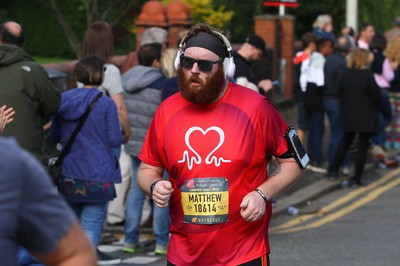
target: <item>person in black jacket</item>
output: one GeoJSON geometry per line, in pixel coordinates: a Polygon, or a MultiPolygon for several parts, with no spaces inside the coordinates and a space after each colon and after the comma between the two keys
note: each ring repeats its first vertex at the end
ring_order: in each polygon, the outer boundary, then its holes
{"type": "MultiPolygon", "coordinates": [[[[335,52],[329,55],[326,59],[324,67],[324,75],[325,85],[323,91],[323,101],[324,109],[329,121],[329,143],[327,157],[328,167],[332,164],[335,153],[343,134],[340,104],[340,92],[339,81],[346,67],[346,57],[351,50],[351,44],[350,39],[346,36],[339,37],[335,48],[335,52]]],[[[342,165],[342,172],[346,174],[348,173],[349,157],[347,156],[342,165]]]]}
{"type": "Polygon", "coordinates": [[[373,57],[371,53],[364,49],[357,48],[350,56],[347,62],[347,68],[344,72],[339,82],[342,118],[344,134],[337,150],[332,164],[328,170],[331,176],[337,177],[337,172],[346,152],[352,143],[354,138],[358,135],[357,148],[357,153],[355,157],[355,169],[354,174],[348,182],[349,185],[359,186],[363,184],[361,180],[365,164],[371,137],[378,132],[379,126],[380,99],[381,95],[380,89],[376,83],[373,74],[368,68],[369,63],[372,61],[373,57]]]}
{"type": "Polygon", "coordinates": [[[234,60],[236,68],[234,78],[237,84],[247,87],[253,90],[261,93],[265,93],[272,89],[272,83],[270,79],[263,79],[257,82],[256,77],[252,70],[251,63],[261,59],[262,56],[266,49],[266,45],[264,41],[260,36],[256,35],[251,35],[246,40],[238,50],[238,51],[233,53],[234,60]]]}

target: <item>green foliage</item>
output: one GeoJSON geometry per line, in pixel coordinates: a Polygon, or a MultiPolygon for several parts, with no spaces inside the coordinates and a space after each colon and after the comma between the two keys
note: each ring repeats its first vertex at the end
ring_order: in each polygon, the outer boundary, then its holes
{"type": "Polygon", "coordinates": [[[234,12],[225,10],[225,7],[220,7],[216,10],[212,10],[214,11],[209,12],[209,16],[204,19],[205,22],[216,27],[217,28],[223,28],[232,18],[234,14],[234,12]]]}
{"type": "Polygon", "coordinates": [[[224,28],[225,25],[230,22],[233,16],[234,12],[232,11],[227,11],[225,5],[220,5],[216,10],[212,0],[184,0],[189,7],[192,13],[192,18],[196,23],[201,22],[205,22],[217,28],[224,28]]]}
{"type": "Polygon", "coordinates": [[[234,10],[234,15],[232,19],[228,25],[226,25],[226,29],[228,29],[231,34],[230,41],[233,43],[240,43],[244,41],[246,37],[254,33],[254,17],[263,13],[263,0],[250,0],[242,1],[220,0],[214,0],[215,6],[225,6],[229,10],[234,10]]]}
{"type": "Polygon", "coordinates": [[[36,57],[35,55],[34,60],[38,63],[44,65],[44,64],[55,63],[62,62],[66,60],[66,58],[49,57],[44,57],[38,56],[36,57]]]}
{"type": "MultiPolygon", "coordinates": [[[[135,39],[129,31],[146,0],[110,0],[106,1],[88,0],[52,0],[57,6],[70,25],[72,33],[76,36],[76,40],[80,43],[88,23],[100,19],[107,21],[113,26],[115,41],[115,54],[125,54],[135,47],[135,39]],[[89,6],[97,3],[97,7],[88,13],[89,6]]],[[[64,30],[54,16],[54,12],[50,12],[41,5],[37,5],[40,1],[50,3],[50,0],[1,0],[0,9],[0,20],[14,20],[21,23],[25,27],[26,41],[26,50],[33,55],[71,59],[76,57],[76,52],[72,49],[64,30]]],[[[231,34],[230,40],[234,43],[240,43],[250,34],[254,33],[254,17],[261,14],[278,14],[278,8],[263,6],[263,0],[181,0],[187,3],[192,11],[192,19],[196,22],[205,22],[223,30],[229,30],[231,34]]],[[[292,15],[296,18],[295,29],[297,38],[304,33],[312,30],[312,24],[317,16],[324,13],[331,14],[334,20],[334,33],[339,36],[341,27],[345,26],[346,0],[300,0],[300,8],[286,8],[286,13],[292,15]]],[[[394,18],[399,15],[400,5],[400,0],[358,0],[358,13],[359,23],[365,21],[373,23],[377,32],[383,32],[392,27],[394,18]]],[[[172,0],[161,0],[166,4],[172,0]]]]}
{"type": "MultiPolygon", "coordinates": [[[[346,26],[346,0],[301,0],[299,8],[286,8],[286,13],[296,17],[296,34],[298,38],[304,33],[312,30],[312,25],[317,16],[321,14],[330,14],[333,18],[334,29],[333,29],[336,36],[340,35],[341,28],[346,26]]],[[[365,22],[369,22],[374,25],[376,32],[382,33],[393,26],[394,18],[399,15],[398,11],[400,10],[400,1],[396,0],[358,0],[358,23],[365,22]]],[[[264,13],[278,14],[278,8],[272,7],[265,7],[264,13]]]]}
{"type": "Polygon", "coordinates": [[[369,22],[373,24],[377,33],[382,33],[387,30],[393,27],[393,22],[396,16],[399,16],[400,5],[400,1],[396,0],[382,0],[378,1],[374,0],[365,0],[361,1],[359,0],[359,10],[358,12],[359,22],[369,22]]]}
{"type": "Polygon", "coordinates": [[[140,11],[141,7],[146,0],[111,0],[107,1],[85,0],[1,0],[0,16],[2,17],[2,21],[7,20],[14,20],[20,23],[24,26],[26,35],[26,42],[25,49],[31,54],[35,55],[64,57],[68,59],[76,58],[77,54],[76,47],[79,47],[88,24],[97,20],[104,20],[112,25],[115,35],[115,51],[119,54],[125,54],[132,49],[132,36],[128,35],[128,31],[125,29],[127,18],[136,17],[140,11]],[[66,33],[65,28],[61,27],[60,22],[60,17],[64,20],[65,24],[69,26],[70,31],[66,33]],[[53,3],[60,13],[58,16],[50,4],[53,3]],[[75,43],[75,47],[71,45],[71,39],[75,43]]]}
{"type": "MultiPolygon", "coordinates": [[[[186,3],[189,8],[191,12],[191,17],[195,24],[196,23],[204,22],[217,28],[222,29],[226,27],[232,19],[234,12],[231,10],[226,9],[225,5],[220,5],[216,7],[213,0],[182,0],[182,2],[186,3]]],[[[167,5],[172,0],[163,0],[162,2],[167,5]]]]}
{"type": "Polygon", "coordinates": [[[23,0],[13,0],[8,2],[8,6],[6,18],[8,20],[15,20],[23,25],[25,32],[25,48],[28,53],[35,55],[41,55],[50,57],[55,56],[68,58],[72,58],[74,54],[68,43],[64,33],[54,18],[48,14],[46,10],[36,8],[38,5],[35,1],[23,0]]]}

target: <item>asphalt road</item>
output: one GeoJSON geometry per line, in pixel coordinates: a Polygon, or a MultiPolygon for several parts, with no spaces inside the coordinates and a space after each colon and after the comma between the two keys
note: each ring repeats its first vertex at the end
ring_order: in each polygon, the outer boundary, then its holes
{"type": "MultiPolygon", "coordinates": [[[[368,171],[364,178],[365,186],[358,188],[342,188],[331,191],[317,199],[309,202],[303,207],[299,209],[299,214],[294,216],[283,214],[272,218],[270,227],[271,265],[276,266],[299,265],[315,266],[358,265],[366,266],[379,265],[399,265],[400,257],[398,245],[400,238],[400,208],[398,202],[398,195],[400,195],[400,168],[382,170],[375,168],[368,171]]],[[[104,245],[99,248],[123,259],[123,265],[146,265],[153,266],[166,265],[166,260],[164,256],[156,256],[151,252],[154,248],[151,232],[144,231],[142,235],[142,241],[146,244],[144,252],[133,255],[125,254],[120,251],[122,243],[117,241],[111,245],[104,245]]]]}
{"type": "Polygon", "coordinates": [[[372,171],[367,179],[367,185],[357,189],[344,188],[333,192],[313,202],[301,209],[299,215],[292,217],[288,216],[273,220],[270,230],[270,243],[272,247],[271,258],[272,265],[277,266],[297,265],[318,266],[352,266],[399,265],[400,257],[399,247],[400,233],[400,209],[399,205],[400,185],[400,168],[390,171],[372,171]]]}

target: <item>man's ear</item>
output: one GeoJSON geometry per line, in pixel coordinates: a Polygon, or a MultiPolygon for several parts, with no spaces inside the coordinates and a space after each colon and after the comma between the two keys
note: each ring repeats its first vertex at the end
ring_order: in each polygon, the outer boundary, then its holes
{"type": "Polygon", "coordinates": [[[157,68],[161,68],[161,60],[155,59],[154,60],[151,66],[157,68]]]}

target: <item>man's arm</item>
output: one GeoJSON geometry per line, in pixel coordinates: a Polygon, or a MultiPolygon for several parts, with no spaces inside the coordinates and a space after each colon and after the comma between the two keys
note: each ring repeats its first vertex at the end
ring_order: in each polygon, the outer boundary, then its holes
{"type": "Polygon", "coordinates": [[[162,179],[164,169],[161,167],[156,167],[142,162],[139,168],[137,176],[137,180],[139,188],[145,193],[151,197],[158,207],[164,207],[168,206],[171,195],[173,191],[172,184],[168,181],[162,179]],[[153,193],[151,196],[150,186],[155,182],[157,182],[153,188],[153,193]]]}
{"type": "Polygon", "coordinates": [[[27,63],[27,66],[22,70],[22,74],[25,85],[26,83],[25,89],[27,93],[33,100],[37,102],[38,106],[38,110],[41,116],[45,119],[47,123],[51,116],[57,113],[61,98],[61,94],[60,90],[53,85],[50,80],[47,73],[43,67],[36,63],[27,63]]]}
{"type": "MultiPolygon", "coordinates": [[[[276,158],[279,165],[275,171],[264,183],[257,187],[267,198],[269,200],[276,197],[298,180],[301,175],[303,171],[298,164],[294,158],[290,158],[284,159],[280,158],[276,158]]],[[[244,219],[249,222],[256,221],[261,218],[264,214],[266,205],[262,196],[256,191],[252,191],[245,196],[240,206],[242,210],[241,209],[241,214],[244,219]]]]}
{"type": "Polygon", "coordinates": [[[96,256],[94,250],[91,245],[85,234],[79,225],[77,221],[74,221],[70,229],[64,237],[59,240],[56,247],[54,251],[46,254],[42,253],[31,253],[36,257],[42,262],[47,265],[68,266],[75,266],[82,265],[88,266],[97,265],[97,261],[96,256]]]}
{"type": "Polygon", "coordinates": [[[303,172],[304,170],[302,169],[294,158],[284,158],[286,159],[275,157],[276,160],[279,164],[277,168],[265,182],[258,187],[262,191],[267,195],[269,199],[275,198],[296,182],[303,172]]]}
{"type": "Polygon", "coordinates": [[[131,130],[130,128],[127,109],[123,99],[123,95],[122,93],[118,93],[111,96],[112,99],[116,105],[117,106],[118,116],[123,133],[123,142],[124,144],[128,142],[130,138],[131,134],[131,130]]]}

